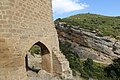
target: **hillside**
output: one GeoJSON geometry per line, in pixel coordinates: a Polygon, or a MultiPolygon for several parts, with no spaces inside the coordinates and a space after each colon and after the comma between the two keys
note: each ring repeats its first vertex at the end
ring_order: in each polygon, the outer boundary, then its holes
{"type": "MultiPolygon", "coordinates": [[[[113,76],[106,76],[108,75],[107,72],[108,71],[111,71],[108,69],[110,69],[109,65],[112,65],[113,60],[118,58],[119,60],[120,56],[120,40],[119,42],[120,36],[120,18],[118,17],[114,17],[104,16],[96,14],[79,14],[77,15],[76,15],[61,19],[60,18],[55,21],[56,28],[58,33],[60,43],[60,47],[63,54],[65,55],[69,62],[74,74],[75,75],[84,77],[85,79],[89,79],[91,78],[101,80],[115,80],[119,78],[120,78],[119,76],[114,76],[117,74],[114,71],[108,73],[113,76]],[[105,72],[107,66],[108,66],[107,71],[106,70],[105,72]],[[114,72],[114,74],[112,73],[113,72],[114,72]]],[[[118,68],[119,69],[120,67],[117,66],[120,66],[115,64],[116,69],[118,68]]],[[[117,70],[115,70],[116,72],[117,70]]]]}
{"type": "Polygon", "coordinates": [[[118,17],[102,16],[104,15],[92,14],[88,13],[86,14],[79,14],[65,18],[61,19],[60,18],[55,21],[56,22],[58,21],[67,23],[69,25],[77,26],[77,29],[82,28],[90,30],[91,32],[95,32],[97,34],[95,35],[102,36],[109,36],[114,37],[118,39],[120,39],[120,19],[119,15],[118,17]]]}

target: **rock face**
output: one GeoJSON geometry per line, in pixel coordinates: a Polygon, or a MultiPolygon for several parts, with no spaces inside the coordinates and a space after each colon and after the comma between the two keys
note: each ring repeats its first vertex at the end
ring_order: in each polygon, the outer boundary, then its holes
{"type": "Polygon", "coordinates": [[[30,71],[28,71],[28,76],[30,80],[61,80],[60,77],[54,76],[44,70],[40,70],[38,74],[34,72],[30,71]]]}
{"type": "Polygon", "coordinates": [[[57,28],[56,26],[58,32],[59,38],[60,41],[63,42],[66,40],[70,42],[71,43],[72,51],[77,54],[80,58],[84,59],[89,58],[91,58],[96,61],[100,61],[102,63],[111,63],[111,60],[115,58],[120,57],[120,41],[117,40],[113,38],[109,37],[102,37],[96,36],[95,31],[92,32],[88,30],[84,29],[81,28],[77,29],[77,26],[70,26],[64,23],[60,23],[56,24],[57,28]]]}
{"type": "Polygon", "coordinates": [[[29,53],[28,54],[28,65],[31,69],[34,65],[34,68],[39,68],[39,70],[42,66],[41,65],[42,61],[41,61],[42,59],[41,55],[34,54],[34,56],[29,53]]]}

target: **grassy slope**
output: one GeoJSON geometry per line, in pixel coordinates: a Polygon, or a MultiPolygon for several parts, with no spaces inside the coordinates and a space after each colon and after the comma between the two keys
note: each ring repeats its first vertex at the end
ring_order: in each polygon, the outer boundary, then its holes
{"type": "Polygon", "coordinates": [[[91,14],[89,13],[87,14],[79,14],[65,18],[64,18],[59,21],[64,22],[65,22],[70,25],[78,26],[78,30],[79,28],[83,28],[88,29],[92,31],[94,30],[96,31],[98,36],[111,36],[115,38],[120,39],[120,18],[118,17],[112,17],[95,14],[91,14]]]}

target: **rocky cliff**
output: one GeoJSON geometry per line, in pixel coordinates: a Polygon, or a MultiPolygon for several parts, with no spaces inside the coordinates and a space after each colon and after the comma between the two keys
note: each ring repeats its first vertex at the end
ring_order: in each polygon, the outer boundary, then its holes
{"type": "Polygon", "coordinates": [[[91,31],[87,29],[79,28],[79,30],[77,26],[71,26],[67,24],[64,22],[60,22],[56,24],[55,23],[59,37],[60,42],[62,42],[69,41],[67,42],[71,43],[72,50],[70,51],[72,51],[82,59],[91,58],[95,61],[100,63],[107,64],[111,63],[112,61],[112,59],[120,57],[120,41],[116,39],[109,36],[100,37],[96,34],[97,32],[93,30],[94,31],[91,31]]]}

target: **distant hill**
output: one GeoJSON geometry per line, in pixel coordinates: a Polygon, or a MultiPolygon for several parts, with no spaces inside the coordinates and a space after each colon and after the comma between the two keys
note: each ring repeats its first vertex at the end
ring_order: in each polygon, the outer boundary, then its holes
{"type": "Polygon", "coordinates": [[[92,14],[89,13],[85,14],[79,14],[71,16],[66,18],[60,19],[61,18],[55,20],[57,21],[54,22],[65,22],[70,25],[75,26],[79,26],[76,28],[80,29],[78,28],[82,28],[90,30],[92,33],[92,31],[96,32],[96,35],[101,36],[110,36],[115,38],[120,39],[120,16],[116,17],[105,16],[97,14],[92,14]]]}

